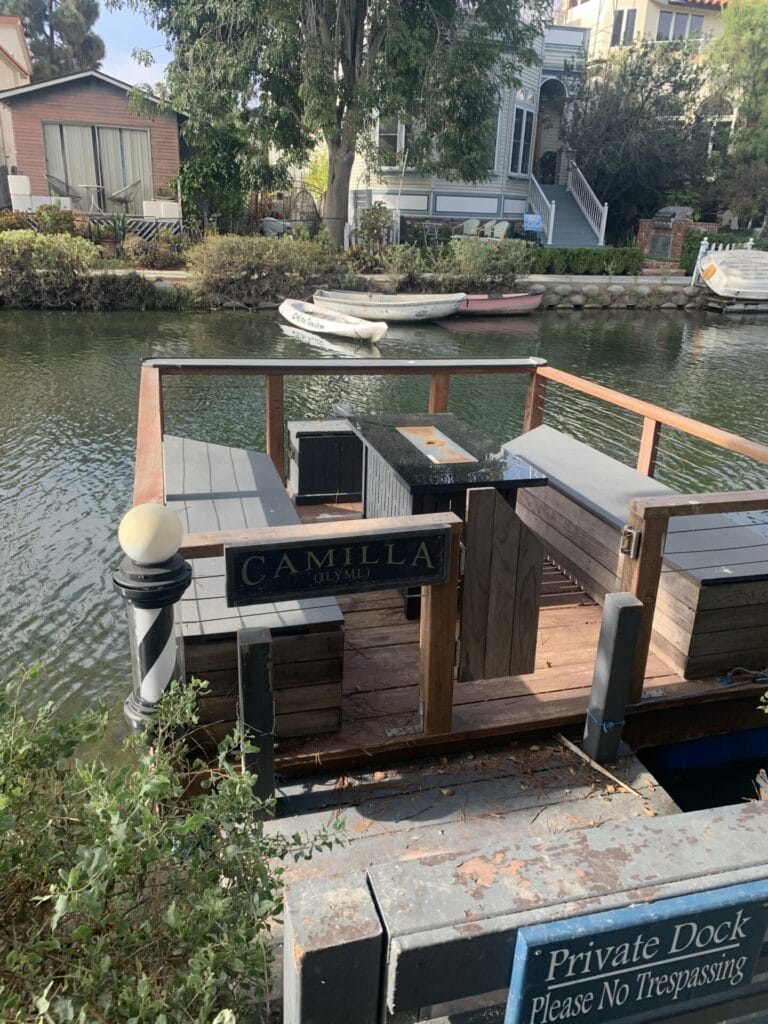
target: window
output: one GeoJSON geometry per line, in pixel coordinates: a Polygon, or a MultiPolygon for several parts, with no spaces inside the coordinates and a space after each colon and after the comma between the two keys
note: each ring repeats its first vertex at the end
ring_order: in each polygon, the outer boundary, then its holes
{"type": "Polygon", "coordinates": [[[110,196],[138,180],[140,185],[128,209],[128,213],[141,213],[143,199],[151,199],[153,195],[149,132],[144,129],[130,129],[117,127],[76,125],[61,123],[43,123],[43,133],[47,172],[84,196],[78,203],[87,212],[96,209],[109,212],[125,212],[125,206],[110,202],[110,196]]]}
{"type": "Polygon", "coordinates": [[[407,159],[407,154],[410,144],[411,130],[410,126],[395,118],[380,117],[378,128],[378,143],[382,168],[391,168],[402,167],[407,159]]]}
{"type": "Polygon", "coordinates": [[[496,171],[498,155],[498,146],[500,123],[500,110],[495,123],[489,136],[488,143],[490,159],[488,168],[491,173],[496,171]]]}
{"type": "Polygon", "coordinates": [[[622,44],[628,45],[633,42],[636,19],[636,9],[630,9],[615,11],[610,45],[613,47],[622,44]]]}
{"type": "Polygon", "coordinates": [[[673,39],[700,38],[703,33],[704,19],[703,15],[676,12],[662,11],[659,16],[656,39],[662,41],[673,39]]]}
{"type": "Polygon", "coordinates": [[[512,151],[510,166],[510,175],[527,175],[529,171],[533,132],[534,111],[520,106],[516,106],[513,114],[512,151]]]}

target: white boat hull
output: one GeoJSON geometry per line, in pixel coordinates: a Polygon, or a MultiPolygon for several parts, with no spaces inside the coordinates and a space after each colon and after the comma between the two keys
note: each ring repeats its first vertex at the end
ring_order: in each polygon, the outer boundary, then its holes
{"type": "Polygon", "coordinates": [[[313,304],[323,309],[331,310],[368,320],[381,319],[392,322],[401,322],[440,319],[454,314],[466,297],[464,293],[441,294],[391,295],[385,294],[327,290],[320,290],[313,295],[313,304]]]}
{"type": "Polygon", "coordinates": [[[753,250],[726,250],[706,253],[701,259],[700,270],[702,278],[709,288],[720,297],[757,300],[768,300],[768,252],[753,250]]]}
{"type": "Polygon", "coordinates": [[[293,300],[284,300],[278,308],[279,313],[293,326],[316,333],[335,335],[341,337],[376,342],[387,332],[387,323],[358,318],[347,314],[318,308],[311,304],[293,300]]]}

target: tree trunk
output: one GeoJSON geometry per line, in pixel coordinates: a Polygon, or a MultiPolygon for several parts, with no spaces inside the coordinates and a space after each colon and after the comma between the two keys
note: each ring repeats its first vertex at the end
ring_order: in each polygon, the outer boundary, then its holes
{"type": "Polygon", "coordinates": [[[349,145],[345,139],[328,141],[329,162],[327,190],[324,209],[324,222],[327,226],[332,242],[341,247],[344,242],[344,228],[347,221],[350,179],[355,154],[354,147],[349,145]]]}

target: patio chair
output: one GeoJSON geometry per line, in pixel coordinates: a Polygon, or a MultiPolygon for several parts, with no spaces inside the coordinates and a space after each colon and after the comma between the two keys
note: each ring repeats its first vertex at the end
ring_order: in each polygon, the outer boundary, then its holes
{"type": "Polygon", "coordinates": [[[140,178],[126,186],[115,191],[107,197],[108,201],[115,204],[124,206],[125,213],[127,214],[129,207],[133,202],[142,184],[142,180],[140,178]]]}
{"type": "Polygon", "coordinates": [[[486,222],[478,229],[478,236],[484,238],[493,238],[493,230],[497,222],[495,219],[486,222]]]}
{"type": "Polygon", "coordinates": [[[49,186],[49,190],[53,196],[64,197],[69,197],[75,202],[81,201],[84,197],[84,193],[79,189],[72,185],[68,185],[66,181],[50,174],[43,175],[49,186]]]}
{"type": "Polygon", "coordinates": [[[508,221],[503,220],[497,222],[494,226],[492,232],[492,236],[494,240],[501,240],[505,238],[509,235],[511,226],[508,221]]]}
{"type": "Polygon", "coordinates": [[[457,234],[462,237],[471,237],[476,236],[480,225],[480,220],[477,218],[472,218],[464,221],[457,229],[457,234]]]}

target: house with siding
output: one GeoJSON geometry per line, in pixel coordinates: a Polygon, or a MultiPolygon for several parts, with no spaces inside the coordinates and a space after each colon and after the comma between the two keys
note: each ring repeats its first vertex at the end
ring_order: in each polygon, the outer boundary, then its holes
{"type": "Polygon", "coordinates": [[[508,221],[513,229],[522,230],[526,213],[540,217],[542,240],[551,245],[603,245],[605,209],[569,158],[561,135],[575,87],[574,67],[585,58],[589,42],[589,29],[575,26],[551,26],[538,41],[536,64],[524,69],[519,86],[502,94],[498,114],[493,164],[486,182],[472,183],[422,176],[407,166],[408,125],[378,121],[378,143],[380,151],[391,153],[389,163],[376,173],[359,154],[352,169],[349,218],[353,226],[359,222],[360,213],[377,201],[390,207],[398,223],[401,217],[436,225],[472,219],[508,221]]]}
{"type": "Polygon", "coordinates": [[[609,3],[604,0],[567,0],[567,5],[561,9],[555,18],[560,25],[589,29],[588,60],[605,59],[614,48],[640,41],[645,38],[660,42],[681,39],[697,40],[704,44],[721,32],[721,13],[728,0],[613,0],[609,3]]]}
{"type": "Polygon", "coordinates": [[[8,172],[28,177],[32,196],[71,196],[72,206],[88,212],[143,214],[145,202],[154,200],[168,185],[177,172],[180,157],[179,126],[180,115],[160,109],[160,101],[151,97],[148,104],[157,111],[136,114],[128,102],[131,86],[97,71],[85,71],[34,84],[22,83],[0,90],[0,122],[3,128],[3,159],[8,172]],[[128,203],[110,197],[130,195],[128,203]]]}

